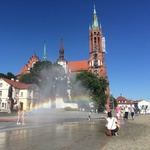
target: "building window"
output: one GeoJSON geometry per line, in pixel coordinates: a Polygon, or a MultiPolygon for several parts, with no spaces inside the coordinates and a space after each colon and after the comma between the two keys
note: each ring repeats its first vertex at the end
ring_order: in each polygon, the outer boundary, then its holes
{"type": "Polygon", "coordinates": [[[16,97],[18,97],[18,92],[16,92],[16,97]]]}
{"type": "Polygon", "coordinates": [[[2,96],[2,91],[0,91],[0,96],[2,96]]]}
{"type": "Polygon", "coordinates": [[[23,97],[23,92],[21,92],[20,97],[23,97]]]}
{"type": "Polygon", "coordinates": [[[96,37],[94,37],[94,42],[96,45],[96,37]]]}
{"type": "Polygon", "coordinates": [[[2,85],[4,84],[0,83],[0,87],[4,86],[2,85]]]}
{"type": "Polygon", "coordinates": [[[32,68],[35,66],[33,65],[37,62],[33,62],[32,64],[32,68]]]}
{"type": "Polygon", "coordinates": [[[4,107],[4,104],[6,103],[2,103],[2,107],[4,107]]]}

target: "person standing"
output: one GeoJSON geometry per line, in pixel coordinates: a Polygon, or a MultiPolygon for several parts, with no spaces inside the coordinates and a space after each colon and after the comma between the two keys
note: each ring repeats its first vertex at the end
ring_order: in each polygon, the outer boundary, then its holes
{"type": "Polygon", "coordinates": [[[134,119],[135,111],[132,105],[131,104],[130,111],[132,119],[133,121],[134,119]]]}
{"type": "Polygon", "coordinates": [[[91,121],[91,117],[92,113],[90,110],[87,120],[90,121],[91,121]]]}
{"type": "Polygon", "coordinates": [[[128,116],[129,110],[128,106],[125,106],[125,114],[124,119],[128,119],[128,116]]]}
{"type": "Polygon", "coordinates": [[[123,105],[120,109],[120,114],[121,118],[124,118],[124,109],[123,105]]]}
{"type": "Polygon", "coordinates": [[[116,113],[117,119],[120,119],[120,106],[118,104],[116,108],[116,113]]]}
{"type": "Polygon", "coordinates": [[[19,107],[18,111],[18,115],[17,124],[18,126],[20,124],[25,125],[25,116],[24,118],[25,111],[20,109],[19,107]]]}
{"type": "Polygon", "coordinates": [[[25,119],[24,114],[25,116],[25,110],[22,110],[21,116],[22,118],[22,125],[25,125],[25,119]]]}
{"type": "Polygon", "coordinates": [[[20,108],[18,110],[18,114],[17,125],[21,124],[21,122],[22,112],[20,108]]]}

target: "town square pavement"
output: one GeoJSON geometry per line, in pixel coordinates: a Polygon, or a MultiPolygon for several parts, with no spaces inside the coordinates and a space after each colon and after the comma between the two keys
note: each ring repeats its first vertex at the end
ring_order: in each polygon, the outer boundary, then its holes
{"type": "Polygon", "coordinates": [[[150,115],[137,115],[134,120],[126,120],[120,119],[121,127],[120,126],[119,136],[111,137],[106,136],[105,132],[105,128],[106,120],[101,118],[101,115],[107,115],[105,114],[97,114],[93,113],[91,117],[91,121],[90,122],[87,120],[88,112],[73,112],[61,110],[57,110],[53,109],[54,110],[48,110],[44,111],[40,110],[27,113],[25,117],[26,119],[26,125],[16,125],[17,114],[13,113],[9,114],[4,113],[0,113],[0,150],[34,150],[32,149],[39,150],[117,150],[115,149],[126,150],[128,149],[133,150],[150,150],[150,115]]]}

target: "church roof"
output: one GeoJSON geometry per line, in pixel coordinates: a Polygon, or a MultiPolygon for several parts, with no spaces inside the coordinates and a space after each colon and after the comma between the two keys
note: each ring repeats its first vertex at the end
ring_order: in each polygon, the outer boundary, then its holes
{"type": "Polygon", "coordinates": [[[21,70],[18,74],[19,75],[21,75],[25,73],[27,69],[27,66],[23,66],[21,70]]]}
{"type": "Polygon", "coordinates": [[[36,54],[35,52],[29,60],[28,63],[24,66],[23,66],[21,70],[18,74],[17,76],[19,76],[23,74],[29,73],[31,68],[33,67],[32,64],[40,61],[39,57],[36,55],[36,54]]]}
{"type": "Polygon", "coordinates": [[[72,72],[79,72],[83,70],[88,70],[88,60],[82,60],[80,61],[72,61],[68,62],[68,70],[72,72]]]}

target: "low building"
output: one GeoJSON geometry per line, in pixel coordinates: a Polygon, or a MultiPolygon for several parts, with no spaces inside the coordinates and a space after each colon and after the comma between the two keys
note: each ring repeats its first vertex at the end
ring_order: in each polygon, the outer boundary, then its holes
{"type": "Polygon", "coordinates": [[[10,108],[10,99],[8,93],[10,87],[12,87],[12,96],[11,98],[13,102],[13,109],[15,109],[19,107],[24,110],[28,110],[33,109],[34,106],[40,99],[39,89],[37,85],[33,84],[30,84],[20,83],[19,80],[16,80],[16,81],[13,79],[10,80],[5,78],[0,78],[0,111],[8,111],[10,108]]]}
{"type": "Polygon", "coordinates": [[[134,104],[133,103],[131,100],[129,100],[126,98],[122,96],[120,96],[116,99],[117,105],[119,105],[121,107],[125,107],[125,106],[129,107],[134,104]]]}
{"type": "Polygon", "coordinates": [[[139,100],[138,103],[138,108],[140,109],[140,113],[143,114],[149,114],[150,112],[150,102],[149,102],[145,100],[139,100]]]}

